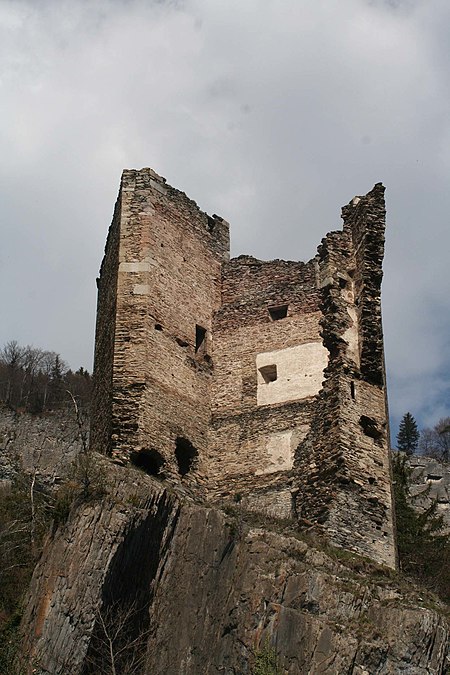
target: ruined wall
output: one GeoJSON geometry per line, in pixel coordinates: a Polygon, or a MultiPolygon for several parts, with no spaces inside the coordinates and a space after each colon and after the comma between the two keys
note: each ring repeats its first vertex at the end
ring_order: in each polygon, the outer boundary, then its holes
{"type": "Polygon", "coordinates": [[[106,394],[96,398],[93,436],[122,463],[130,459],[153,475],[184,483],[194,497],[216,501],[241,496],[246,506],[275,517],[295,518],[320,526],[334,544],[348,548],[395,567],[380,297],[385,222],[384,189],[379,183],[366,197],[357,197],[343,210],[344,230],[326,235],[315,258],[307,263],[277,260],[266,263],[245,255],[228,262],[228,224],[218,217],[205,215],[186,195],[174,189],[150,169],[124,171],[117,209],[101,270],[95,375],[106,394]]]}
{"type": "Polygon", "coordinates": [[[214,344],[214,376],[212,390],[212,420],[209,451],[210,475],[217,482],[220,494],[251,489],[254,504],[254,490],[278,483],[276,504],[269,504],[268,512],[286,517],[291,515],[290,478],[286,473],[292,469],[295,449],[308,430],[312,412],[312,397],[320,390],[328,354],[321,341],[319,322],[321,315],[319,310],[315,263],[278,261],[264,262],[242,255],[224,266],[223,273],[222,306],[215,316],[213,328],[214,344]]]}
{"type": "Polygon", "coordinates": [[[113,393],[113,371],[116,316],[117,287],[119,256],[121,209],[121,193],[116,203],[112,222],[108,234],[104,257],[97,282],[98,295],[96,323],[96,334],[94,358],[95,366],[93,381],[91,424],[91,445],[96,451],[110,453],[112,448],[111,424],[113,393]]]}
{"type": "Polygon", "coordinates": [[[298,473],[297,513],[299,517],[321,525],[333,544],[351,549],[391,566],[396,564],[393,523],[389,449],[380,302],[385,219],[384,188],[379,183],[367,196],[355,199],[343,209],[344,231],[327,235],[319,249],[323,341],[331,353],[323,389],[319,395],[310,433],[297,450],[296,469],[298,473]]]}
{"type": "Polygon", "coordinates": [[[410,482],[410,494],[412,498],[411,504],[420,512],[430,507],[435,500],[437,504],[437,514],[442,516],[445,529],[443,531],[450,533],[450,464],[442,462],[430,457],[412,455],[407,460],[411,470],[410,482]]]}
{"type": "MultiPolygon", "coordinates": [[[[119,200],[120,215],[116,312],[114,343],[112,411],[110,430],[110,446],[114,457],[127,461],[132,453],[141,452],[144,464],[162,464],[165,474],[177,473],[177,463],[174,455],[177,437],[195,447],[201,460],[206,446],[209,417],[209,387],[211,376],[211,322],[213,311],[220,306],[220,278],[222,262],[228,258],[228,225],[218,217],[209,217],[182,193],[166,185],[164,180],[150,169],[124,171],[119,200]]],[[[108,246],[100,278],[100,288],[113,282],[111,268],[117,267],[115,256],[108,246]]],[[[110,328],[101,320],[97,334],[97,342],[101,344],[110,328]]],[[[103,370],[103,362],[95,361],[95,374],[103,370]]],[[[99,306],[104,301],[99,294],[99,306]]]]}

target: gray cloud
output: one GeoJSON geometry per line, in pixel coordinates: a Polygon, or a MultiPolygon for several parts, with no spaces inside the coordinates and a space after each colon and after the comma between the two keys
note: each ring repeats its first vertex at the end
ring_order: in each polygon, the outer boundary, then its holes
{"type": "Polygon", "coordinates": [[[150,2],[131,0],[44,2],[0,1],[0,148],[3,160],[0,175],[2,215],[0,344],[13,338],[59,351],[74,367],[91,365],[95,309],[95,282],[122,168],[152,166],[172,184],[186,191],[202,208],[225,216],[232,224],[233,254],[248,252],[262,258],[310,259],[325,232],[340,227],[339,207],[381,180],[387,185],[388,225],[384,289],[384,317],[391,411],[395,423],[408,408],[425,425],[450,412],[449,371],[449,230],[450,106],[448,30],[450,11],[447,1],[316,0],[312,3],[284,0],[150,2]]]}

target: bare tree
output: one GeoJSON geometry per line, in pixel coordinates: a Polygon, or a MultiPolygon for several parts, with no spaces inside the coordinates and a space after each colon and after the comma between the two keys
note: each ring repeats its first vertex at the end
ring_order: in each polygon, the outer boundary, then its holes
{"type": "Polygon", "coordinates": [[[18,368],[22,365],[25,351],[25,348],[20,346],[16,340],[8,341],[0,351],[0,359],[8,366],[12,368],[18,368]]]}
{"type": "Polygon", "coordinates": [[[448,462],[450,459],[450,417],[439,419],[439,422],[432,428],[426,428],[421,432],[420,443],[420,449],[423,455],[429,456],[443,462],[448,462]]]}
{"type": "Polygon", "coordinates": [[[102,608],[96,612],[96,621],[90,646],[86,656],[84,675],[137,675],[141,673],[145,664],[149,629],[135,629],[142,624],[142,608],[140,609],[137,602],[133,603],[125,608],[117,603],[107,608],[102,608]]]}
{"type": "Polygon", "coordinates": [[[10,403],[13,395],[13,391],[23,363],[25,349],[19,345],[16,340],[11,340],[5,344],[3,348],[0,351],[0,361],[4,367],[6,375],[6,379],[5,402],[10,403]]]}
{"type": "Polygon", "coordinates": [[[41,371],[44,352],[41,349],[32,347],[31,345],[27,345],[24,350],[22,387],[21,389],[20,398],[26,407],[28,406],[31,394],[36,378],[41,371]]]}

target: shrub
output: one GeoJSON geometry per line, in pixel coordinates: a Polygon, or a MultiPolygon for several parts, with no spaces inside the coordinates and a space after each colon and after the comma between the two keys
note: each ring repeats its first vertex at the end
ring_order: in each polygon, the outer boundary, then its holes
{"type": "Polygon", "coordinates": [[[255,663],[252,675],[282,675],[278,665],[276,650],[270,645],[269,639],[267,639],[262,649],[255,652],[255,663]]]}

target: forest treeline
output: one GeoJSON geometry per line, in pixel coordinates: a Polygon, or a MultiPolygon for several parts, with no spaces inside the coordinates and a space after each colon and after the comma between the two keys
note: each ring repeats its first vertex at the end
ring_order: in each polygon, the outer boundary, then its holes
{"type": "Polygon", "coordinates": [[[90,373],[82,367],[76,371],[72,371],[57,353],[28,345],[24,347],[14,340],[10,340],[0,350],[0,400],[15,409],[35,413],[39,413],[59,407],[68,401],[68,391],[83,405],[89,405],[91,394],[92,385],[90,373]]]}

